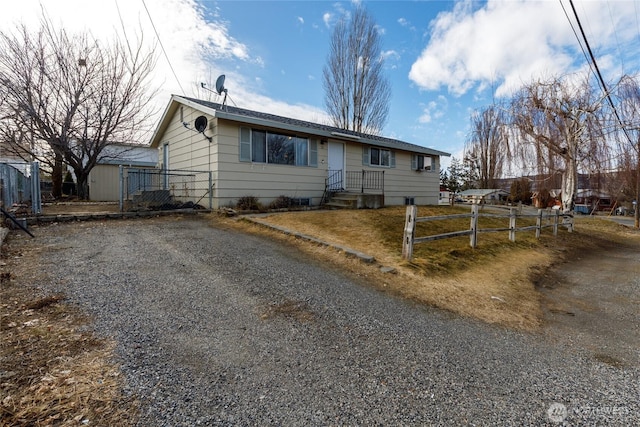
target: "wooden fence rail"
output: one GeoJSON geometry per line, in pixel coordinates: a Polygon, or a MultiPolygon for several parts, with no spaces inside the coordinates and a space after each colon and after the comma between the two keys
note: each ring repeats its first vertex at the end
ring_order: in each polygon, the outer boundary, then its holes
{"type": "Polygon", "coordinates": [[[563,225],[567,226],[569,232],[573,232],[573,217],[569,214],[561,214],[557,209],[551,212],[541,209],[535,214],[517,214],[517,208],[510,208],[508,215],[502,214],[479,213],[479,205],[473,203],[470,214],[456,214],[440,216],[417,217],[417,206],[413,205],[407,206],[403,241],[402,258],[411,261],[413,253],[413,246],[416,244],[466,235],[470,236],[470,246],[474,249],[477,245],[477,233],[502,232],[509,231],[509,241],[516,242],[516,232],[535,230],[536,238],[540,238],[541,230],[548,227],[553,227],[553,235],[557,236],[559,217],[563,217],[563,225]],[[416,223],[421,222],[470,218],[470,229],[420,237],[415,236],[416,223]],[[478,221],[479,217],[490,218],[509,218],[509,227],[478,229],[478,221]],[[536,225],[517,227],[517,218],[536,218],[536,225]],[[553,220],[551,224],[543,225],[543,219],[549,219],[553,220]]]}

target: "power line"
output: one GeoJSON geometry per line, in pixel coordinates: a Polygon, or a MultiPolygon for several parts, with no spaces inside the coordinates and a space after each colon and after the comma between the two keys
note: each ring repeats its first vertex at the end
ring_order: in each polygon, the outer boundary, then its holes
{"type": "Polygon", "coordinates": [[[617,49],[620,56],[621,64],[621,68],[622,74],[624,74],[625,64],[625,59],[622,53],[620,41],[618,37],[618,33],[614,22],[613,15],[611,8],[610,2],[607,1],[607,4],[612,25],[612,28],[615,36],[617,49]]]}
{"type": "Polygon", "coordinates": [[[602,75],[597,64],[597,62],[587,39],[573,2],[573,0],[569,0],[572,9],[586,47],[594,67],[596,71],[596,75],[604,92],[605,97],[607,98],[616,118],[622,129],[627,139],[632,146],[634,145],[622,120],[612,100],[602,75]]]}
{"type": "Polygon", "coordinates": [[[186,96],[186,94],[182,86],[172,65],[168,55],[159,36],[159,34],[149,11],[146,4],[145,0],[142,0],[145,9],[155,33],[158,41],[171,70],[180,88],[183,95],[186,96]]]}
{"type": "Polygon", "coordinates": [[[586,60],[591,72],[593,72],[593,70],[591,62],[580,38],[576,31],[575,27],[574,26],[562,1],[563,0],[559,0],[560,4],[573,32],[586,60]]]}

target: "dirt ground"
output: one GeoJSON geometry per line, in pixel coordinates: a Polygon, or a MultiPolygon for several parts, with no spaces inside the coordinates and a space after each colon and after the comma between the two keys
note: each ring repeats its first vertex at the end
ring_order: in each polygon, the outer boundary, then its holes
{"type": "MultiPolygon", "coordinates": [[[[604,242],[567,259],[540,274],[535,284],[540,296],[540,303],[544,316],[540,331],[551,339],[578,351],[589,351],[595,357],[614,366],[640,365],[640,279],[640,239],[630,239],[623,244],[613,244],[604,242]]],[[[54,215],[68,213],[98,213],[118,211],[118,203],[77,203],[66,203],[46,204],[43,208],[43,215],[54,215]]]]}
{"type": "Polygon", "coordinates": [[[614,366],[640,366],[640,244],[619,244],[605,246],[586,251],[567,262],[548,271],[538,280],[537,287],[542,295],[542,305],[545,313],[544,332],[551,338],[576,349],[584,349],[591,353],[596,359],[614,366]]]}
{"type": "Polygon", "coordinates": [[[114,213],[119,212],[119,204],[116,202],[106,203],[108,202],[60,202],[56,203],[44,203],[42,207],[42,215],[74,214],[79,213],[114,213]]]}
{"type": "MultiPolygon", "coordinates": [[[[2,325],[3,341],[11,346],[25,375],[16,368],[0,370],[3,387],[12,394],[0,397],[5,415],[24,420],[42,420],[43,424],[25,422],[21,425],[55,425],[57,414],[68,414],[72,423],[58,425],[75,425],[89,419],[110,419],[104,425],[125,425],[126,414],[135,411],[136,403],[121,398],[118,368],[109,364],[112,343],[99,341],[83,332],[86,319],[74,309],[60,304],[62,296],[43,296],[32,290],[12,284],[27,281],[36,273],[33,268],[37,254],[43,249],[36,246],[33,251],[3,253],[0,262],[2,277],[2,325]],[[33,400],[21,413],[9,413],[17,398],[33,400]],[[25,377],[14,389],[7,386],[12,383],[8,378],[25,377]],[[65,357],[52,359],[47,355],[65,350],[65,357]],[[88,378],[85,389],[80,387],[77,378],[88,378]],[[54,374],[43,376],[38,374],[43,369],[54,374]],[[78,401],[87,410],[78,411],[78,401]],[[49,404],[54,399],[57,405],[49,404]]],[[[625,231],[628,237],[622,242],[601,241],[585,250],[568,256],[552,268],[540,272],[535,283],[544,316],[543,324],[534,333],[541,334],[571,352],[582,353],[617,368],[640,367],[640,240],[637,233],[625,231]]],[[[45,204],[43,215],[117,212],[118,204],[45,204]]],[[[6,358],[7,366],[12,363],[6,358]]]]}

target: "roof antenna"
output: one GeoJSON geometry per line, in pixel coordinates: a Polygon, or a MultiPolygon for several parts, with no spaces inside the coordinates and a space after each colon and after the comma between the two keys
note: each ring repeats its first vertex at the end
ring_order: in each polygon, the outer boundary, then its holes
{"type": "Polygon", "coordinates": [[[226,103],[228,91],[224,86],[225,79],[225,75],[223,74],[218,77],[216,81],[216,91],[220,96],[224,91],[224,96],[222,105],[226,112],[226,103]]]}

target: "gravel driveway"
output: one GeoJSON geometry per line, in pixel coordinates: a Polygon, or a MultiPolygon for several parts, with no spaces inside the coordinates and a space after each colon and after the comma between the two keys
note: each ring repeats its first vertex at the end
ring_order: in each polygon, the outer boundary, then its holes
{"type": "Polygon", "coordinates": [[[438,310],[415,305],[374,290],[272,241],[210,226],[206,217],[58,224],[37,229],[33,244],[48,248],[43,264],[52,281],[38,285],[63,292],[94,316],[97,333],[117,338],[119,359],[128,384],[127,392],[138,396],[142,403],[140,426],[263,425],[550,425],[563,420],[569,425],[640,425],[638,367],[616,368],[535,335],[517,333],[450,315],[438,310]]]}

